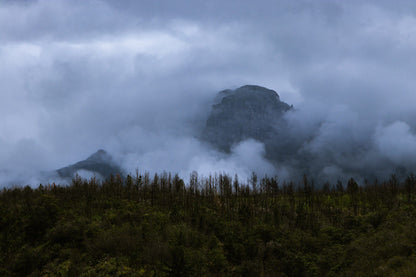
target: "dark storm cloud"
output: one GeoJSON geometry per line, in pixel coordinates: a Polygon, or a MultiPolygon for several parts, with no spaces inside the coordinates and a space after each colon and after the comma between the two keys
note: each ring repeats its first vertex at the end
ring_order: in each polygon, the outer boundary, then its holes
{"type": "Polygon", "coordinates": [[[169,170],[186,174],[195,169],[207,175],[209,171],[227,170],[248,176],[251,169],[288,176],[300,162],[298,157],[313,156],[312,170],[324,178],[359,173],[364,166],[378,173],[402,164],[411,169],[416,165],[412,153],[416,144],[414,103],[416,82],[412,75],[416,66],[411,59],[416,53],[416,5],[411,1],[341,1],[51,1],[0,1],[0,107],[3,114],[0,124],[0,182],[16,179],[32,182],[36,171],[57,168],[84,158],[99,148],[107,149],[129,170],[169,170]],[[203,124],[211,101],[219,90],[237,87],[248,83],[259,84],[278,91],[282,100],[295,105],[296,110],[287,116],[291,126],[291,134],[299,139],[299,150],[293,161],[273,167],[263,157],[264,146],[254,141],[248,141],[236,146],[231,156],[221,154],[198,141],[194,136],[203,124]]]}

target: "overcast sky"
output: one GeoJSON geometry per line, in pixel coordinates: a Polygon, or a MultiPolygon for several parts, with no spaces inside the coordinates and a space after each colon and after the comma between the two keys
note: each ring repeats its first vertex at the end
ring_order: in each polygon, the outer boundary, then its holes
{"type": "MultiPolygon", "coordinates": [[[[238,146],[232,156],[222,156],[193,138],[195,129],[205,118],[211,101],[218,91],[248,84],[256,84],[276,90],[283,101],[294,105],[297,111],[288,117],[300,133],[310,133],[310,128],[317,128],[316,137],[304,145],[303,150],[312,153],[329,153],[324,160],[329,164],[339,153],[362,147],[365,154],[360,161],[376,158],[396,165],[402,163],[409,167],[415,166],[416,140],[414,131],[416,114],[416,77],[416,1],[213,1],[157,0],[141,1],[41,0],[37,1],[0,1],[0,183],[20,176],[30,183],[34,172],[58,168],[85,158],[100,148],[106,149],[129,169],[167,170],[186,174],[192,170],[206,172],[225,169],[237,172],[248,172],[254,169],[269,172],[271,165],[262,158],[262,145],[251,140],[238,146]]],[[[319,170],[330,172],[344,170],[342,164],[334,167],[325,166],[319,170]]],[[[358,160],[349,157],[345,167],[358,160]]]]}

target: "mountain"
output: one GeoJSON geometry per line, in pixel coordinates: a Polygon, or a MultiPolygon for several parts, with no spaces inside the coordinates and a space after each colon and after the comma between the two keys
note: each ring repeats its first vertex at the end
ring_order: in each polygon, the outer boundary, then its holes
{"type": "Polygon", "coordinates": [[[232,145],[250,138],[263,142],[266,146],[266,156],[269,148],[276,148],[276,140],[283,136],[280,134],[285,131],[286,125],[283,115],[293,107],[280,100],[280,96],[274,91],[264,87],[253,85],[246,85],[234,90],[225,90],[218,93],[214,101],[211,112],[208,117],[205,127],[202,133],[202,139],[219,149],[226,152],[230,152],[232,145]]]}
{"type": "Polygon", "coordinates": [[[89,178],[95,176],[99,178],[107,178],[111,175],[122,174],[123,172],[121,168],[115,163],[111,156],[105,151],[101,149],[96,152],[89,157],[87,159],[57,170],[59,177],[67,179],[75,177],[77,174],[83,177],[89,178]]]}
{"type": "MultiPolygon", "coordinates": [[[[264,143],[266,152],[266,158],[272,161],[288,158],[294,152],[293,141],[288,138],[286,130],[287,125],[283,115],[293,107],[282,101],[276,91],[264,87],[253,85],[246,85],[234,90],[224,90],[218,93],[215,99],[210,113],[207,119],[200,138],[220,150],[226,152],[230,152],[233,145],[250,138],[264,143]]],[[[111,175],[119,174],[123,175],[123,171],[107,152],[103,150],[99,150],[85,160],[76,163],[54,171],[60,178],[67,179],[73,179],[77,174],[85,178],[89,178],[95,176],[101,179],[107,178],[111,175]]]]}

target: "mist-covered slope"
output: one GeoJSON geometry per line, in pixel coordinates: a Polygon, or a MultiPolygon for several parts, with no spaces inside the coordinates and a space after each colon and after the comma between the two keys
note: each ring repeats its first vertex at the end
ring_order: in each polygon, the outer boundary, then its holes
{"type": "Polygon", "coordinates": [[[57,170],[58,176],[64,179],[69,179],[74,178],[77,174],[83,177],[89,177],[95,176],[99,178],[106,178],[112,175],[120,174],[123,172],[119,165],[114,162],[110,154],[109,154],[104,150],[100,149],[95,153],[88,157],[87,159],[57,170]]]}
{"type": "MultiPolygon", "coordinates": [[[[60,169],[54,173],[61,178],[67,180],[72,178],[77,174],[88,178],[94,176],[105,178],[123,171],[130,173],[138,168],[144,171],[166,171],[179,172],[184,176],[195,169],[206,175],[220,171],[231,174],[238,173],[245,177],[253,171],[263,174],[276,175],[285,180],[298,180],[305,174],[320,182],[343,180],[351,176],[359,180],[385,178],[393,173],[402,178],[411,173],[414,166],[406,160],[388,158],[396,144],[391,144],[390,125],[384,128],[363,124],[352,111],[333,107],[333,111],[320,119],[316,114],[316,109],[294,108],[281,100],[278,94],[273,90],[258,85],[246,85],[234,90],[224,90],[217,93],[210,111],[201,126],[193,129],[194,137],[185,137],[167,132],[153,134],[153,144],[136,144],[122,155],[112,148],[110,153],[118,153],[120,163],[116,163],[106,151],[100,150],[87,159],[60,169]]],[[[402,132],[395,132],[393,137],[400,137],[402,132]]]]}
{"type": "MultiPolygon", "coordinates": [[[[293,145],[292,140],[290,146],[282,147],[287,141],[288,136],[287,129],[287,124],[284,118],[285,113],[292,109],[290,105],[280,100],[279,95],[273,90],[258,85],[246,85],[234,90],[224,90],[218,93],[201,135],[197,136],[201,142],[207,142],[211,147],[232,157],[224,160],[224,166],[219,170],[227,170],[228,163],[244,163],[236,160],[245,158],[230,152],[250,152],[246,155],[252,155],[254,159],[258,159],[260,149],[256,149],[260,143],[264,144],[265,156],[269,161],[276,162],[286,154],[291,155],[290,149],[293,145]],[[237,149],[232,149],[239,144],[250,139],[257,141],[246,144],[237,149]]],[[[78,175],[88,178],[94,176],[103,179],[115,174],[123,172],[122,165],[115,162],[109,153],[103,150],[99,150],[85,160],[76,163],[59,169],[55,172],[60,178],[69,180],[78,175]]],[[[149,170],[139,162],[134,167],[149,170]]],[[[138,154],[138,160],[142,158],[138,154]]],[[[261,161],[265,157],[260,157],[261,161]]]]}
{"type": "MultiPolygon", "coordinates": [[[[358,179],[362,180],[366,179],[385,178],[391,174],[395,174],[401,178],[412,172],[415,167],[406,160],[388,158],[396,146],[396,142],[380,144],[385,140],[392,141],[380,130],[391,129],[388,125],[386,128],[367,125],[354,112],[335,106],[329,109],[335,111],[321,118],[316,115],[317,110],[304,107],[298,110],[281,101],[278,94],[274,91],[264,87],[252,85],[246,85],[234,90],[223,90],[217,94],[201,135],[202,139],[218,150],[227,153],[232,153],[234,148],[245,140],[252,139],[264,144],[264,156],[275,168],[275,172],[270,172],[289,179],[297,179],[306,174],[317,180],[322,181],[342,179],[353,176],[358,179]],[[354,122],[350,118],[357,118],[354,122]]],[[[400,140],[400,131],[393,136],[400,140]]]]}

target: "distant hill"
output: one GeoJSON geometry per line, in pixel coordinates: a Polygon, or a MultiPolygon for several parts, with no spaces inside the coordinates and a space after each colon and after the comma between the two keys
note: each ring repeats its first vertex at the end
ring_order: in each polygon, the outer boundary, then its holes
{"type": "Polygon", "coordinates": [[[121,168],[115,163],[111,156],[105,150],[99,150],[93,154],[89,157],[87,159],[57,170],[59,177],[66,179],[75,177],[77,174],[83,177],[90,177],[94,176],[105,179],[111,175],[122,174],[123,172],[121,168]]]}

